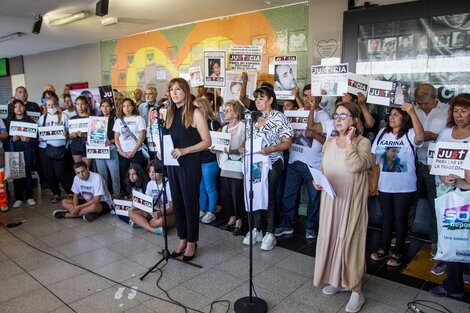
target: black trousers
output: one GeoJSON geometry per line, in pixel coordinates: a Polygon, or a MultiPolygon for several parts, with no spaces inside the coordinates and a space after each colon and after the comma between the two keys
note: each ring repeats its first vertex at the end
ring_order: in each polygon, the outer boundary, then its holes
{"type": "Polygon", "coordinates": [[[171,192],[173,208],[178,237],[189,242],[197,242],[199,233],[199,195],[201,176],[201,163],[190,166],[171,166],[167,167],[170,188],[171,192]]]}
{"type": "Polygon", "coordinates": [[[444,281],[443,286],[444,284],[445,289],[451,293],[460,293],[464,291],[464,285],[463,276],[465,263],[451,262],[446,262],[447,267],[447,271],[448,277],[444,281]]]}
{"type": "Polygon", "coordinates": [[[47,150],[39,147],[39,152],[42,168],[46,176],[46,179],[54,195],[60,196],[61,192],[59,185],[59,182],[67,194],[71,194],[72,178],[70,165],[67,159],[69,156],[66,154],[62,159],[58,160],[52,159],[48,157],[45,152],[47,150]]]}
{"type": "Polygon", "coordinates": [[[243,218],[245,215],[244,188],[244,180],[240,179],[224,177],[220,177],[220,182],[221,200],[222,208],[223,212],[226,217],[235,216],[237,220],[243,218]]]}
{"type": "Polygon", "coordinates": [[[408,226],[408,217],[409,211],[415,192],[403,193],[393,193],[379,192],[379,201],[383,216],[382,231],[383,229],[382,238],[382,248],[386,251],[390,250],[392,232],[395,221],[396,229],[396,243],[394,253],[401,254],[403,253],[408,226]]]}

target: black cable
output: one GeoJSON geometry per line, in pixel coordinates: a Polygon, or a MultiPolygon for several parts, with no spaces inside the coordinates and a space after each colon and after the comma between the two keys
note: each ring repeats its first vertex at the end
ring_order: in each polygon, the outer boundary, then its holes
{"type": "MultiPolygon", "coordinates": [[[[1,223],[1,225],[4,229],[14,237],[30,247],[40,252],[50,256],[59,260],[88,272],[96,276],[100,277],[113,283],[124,287],[132,290],[132,287],[119,282],[95,272],[82,266],[69,261],[62,258],[53,254],[43,250],[27,242],[13,233],[1,223]]],[[[159,280],[161,279],[163,273],[161,270],[166,264],[166,263],[160,268],[158,268],[154,271],[159,271],[161,274],[156,283],[158,288],[163,291],[170,300],[165,299],[148,293],[143,291],[139,290],[139,292],[152,298],[154,298],[183,308],[185,313],[189,310],[193,311],[197,313],[205,313],[205,312],[186,306],[177,301],[173,300],[169,295],[167,291],[162,288],[159,284],[159,280]]],[[[74,312],[77,312],[72,308],[59,297],[55,294],[49,289],[40,282],[38,281],[42,286],[57,298],[74,312]]],[[[230,300],[216,300],[211,303],[211,308],[209,312],[212,312],[212,306],[216,303],[227,302],[229,305],[225,313],[229,312],[230,306],[230,300]]],[[[14,261],[12,261],[16,264],[37,281],[37,280],[22,267],[14,261]]]]}
{"type": "Polygon", "coordinates": [[[412,301],[407,304],[408,309],[416,313],[427,313],[434,312],[447,313],[451,313],[453,312],[440,304],[434,301],[426,300],[414,300],[416,301],[412,301]],[[432,304],[435,306],[440,307],[438,308],[434,307],[426,304],[427,303],[432,304]],[[423,307],[429,309],[433,310],[432,311],[424,310],[423,307]],[[440,310],[441,307],[444,310],[440,310]]]}

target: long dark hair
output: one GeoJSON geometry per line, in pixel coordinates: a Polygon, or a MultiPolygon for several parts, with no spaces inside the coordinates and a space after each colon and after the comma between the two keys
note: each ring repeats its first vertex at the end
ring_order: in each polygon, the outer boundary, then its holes
{"type": "Polygon", "coordinates": [[[144,171],[140,165],[132,162],[127,171],[127,174],[124,183],[127,191],[131,192],[132,188],[139,188],[143,190],[143,192],[145,192],[145,188],[149,180],[147,173],[144,171]],[[136,182],[131,182],[129,179],[129,171],[134,169],[137,175],[137,179],[136,182]]]}
{"type": "MultiPolygon", "coordinates": [[[[396,111],[402,116],[402,120],[401,124],[397,137],[399,139],[409,131],[409,129],[413,128],[411,118],[408,113],[404,111],[400,108],[395,107],[390,110],[390,115],[394,110],[396,111]]],[[[392,128],[390,126],[389,121],[389,117],[387,117],[387,124],[385,128],[385,132],[391,133],[392,132],[392,128]]]]}
{"type": "MultiPolygon", "coordinates": [[[[16,120],[16,114],[14,112],[14,108],[17,103],[19,103],[25,107],[25,106],[24,102],[18,99],[15,99],[10,105],[10,109],[8,117],[8,121],[15,120],[16,120]]],[[[23,114],[23,119],[27,116],[26,111],[24,111],[23,114]]]]}
{"type": "Polygon", "coordinates": [[[275,93],[273,89],[266,86],[262,86],[262,87],[256,89],[253,94],[253,95],[256,100],[256,97],[260,94],[273,99],[272,103],[271,104],[271,108],[275,110],[279,110],[279,105],[278,105],[275,93]]]}

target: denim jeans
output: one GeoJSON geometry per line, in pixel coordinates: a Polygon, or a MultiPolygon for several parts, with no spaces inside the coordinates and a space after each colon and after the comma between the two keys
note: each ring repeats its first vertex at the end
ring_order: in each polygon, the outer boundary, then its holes
{"type": "Polygon", "coordinates": [[[199,209],[204,212],[206,207],[208,204],[208,211],[215,214],[216,210],[216,205],[218,197],[218,193],[216,181],[219,168],[217,161],[213,162],[207,163],[202,163],[202,176],[200,184],[200,188],[199,209]]]}
{"type": "Polygon", "coordinates": [[[120,194],[120,181],[119,164],[118,153],[116,148],[110,149],[110,159],[96,159],[95,161],[96,167],[98,174],[102,176],[106,182],[106,186],[109,186],[109,176],[111,176],[111,180],[113,192],[113,196],[116,197],[120,194]],[[109,169],[109,174],[108,172],[109,169]]]}
{"type": "Polygon", "coordinates": [[[312,180],[313,180],[307,165],[304,163],[296,160],[293,164],[288,164],[287,169],[285,186],[283,200],[281,210],[281,227],[292,227],[292,222],[295,217],[298,192],[302,185],[305,181],[309,198],[306,217],[305,226],[306,229],[314,229],[314,227],[318,226],[318,222],[320,202],[320,192],[315,189],[312,184],[312,180]]]}

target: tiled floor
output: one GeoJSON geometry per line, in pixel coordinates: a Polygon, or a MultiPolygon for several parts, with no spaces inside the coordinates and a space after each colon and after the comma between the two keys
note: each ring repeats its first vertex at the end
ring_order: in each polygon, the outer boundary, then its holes
{"type": "MultiPolygon", "coordinates": [[[[165,245],[162,237],[147,233],[141,229],[133,229],[111,215],[105,216],[91,223],[78,219],[55,220],[50,213],[59,206],[49,204],[47,192],[35,208],[24,207],[0,214],[1,224],[24,219],[28,220],[19,227],[7,229],[0,227],[0,312],[57,312],[184,312],[182,308],[168,301],[163,292],[156,284],[159,273],[152,273],[140,282],[139,277],[161,258],[157,253],[165,245]],[[54,255],[116,281],[112,281],[38,251],[21,240],[54,255]]],[[[241,243],[242,237],[233,237],[230,232],[222,231],[212,226],[201,225],[197,256],[193,261],[203,266],[202,270],[176,261],[171,261],[162,269],[163,276],[159,283],[175,300],[193,309],[209,313],[211,302],[224,299],[230,301],[230,313],[236,300],[248,295],[248,261],[249,249],[241,243]]],[[[254,247],[254,284],[257,295],[268,302],[269,312],[283,313],[290,312],[343,312],[349,297],[347,293],[330,296],[323,295],[320,288],[313,287],[312,282],[314,258],[310,256],[279,247],[269,252],[260,251],[259,246],[254,247]]],[[[452,312],[468,312],[468,304],[450,299],[436,299],[429,296],[428,292],[368,274],[363,278],[366,303],[361,312],[407,312],[406,303],[417,299],[437,300],[452,312]]],[[[177,243],[176,232],[173,228],[169,235],[170,251],[177,243]]],[[[223,303],[214,305],[213,312],[225,312],[227,308],[223,303]]]]}

